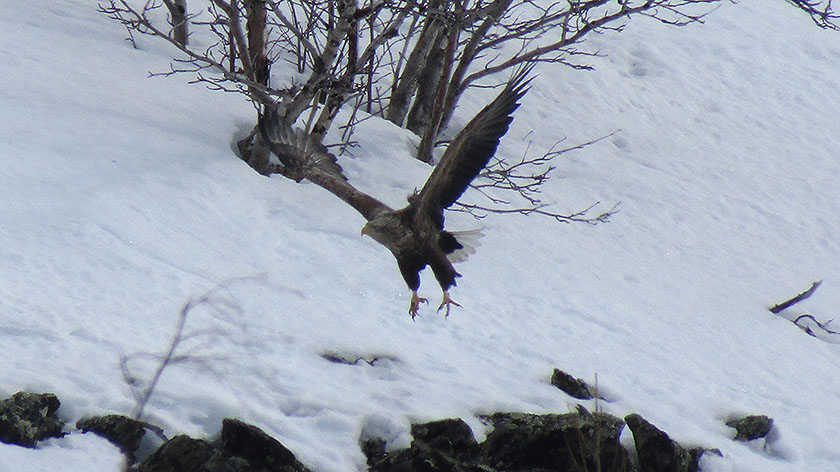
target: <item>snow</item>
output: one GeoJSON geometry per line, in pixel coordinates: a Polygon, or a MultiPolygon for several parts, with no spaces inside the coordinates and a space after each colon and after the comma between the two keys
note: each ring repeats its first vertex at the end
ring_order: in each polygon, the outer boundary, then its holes
{"type": "MultiPolygon", "coordinates": [[[[214,435],[224,417],[233,416],[262,427],[317,472],[365,470],[358,442],[361,434],[387,437],[392,448],[408,445],[410,422],[462,416],[480,437],[485,431],[477,415],[498,411],[567,412],[578,403],[547,383],[555,366],[597,384],[607,399],[596,406],[621,417],[636,411],[683,444],[721,449],[722,457],[706,455],[701,465],[708,471],[831,471],[840,469],[840,378],[836,375],[840,346],[830,336],[810,337],[785,318],[807,312],[827,322],[839,307],[840,195],[835,181],[840,172],[840,41],[781,0],[725,1],[704,23],[678,29],[635,16],[623,32],[592,36],[587,44],[601,53],[590,72],[543,66],[498,153],[509,158],[547,150],[561,137],[569,146],[620,131],[595,145],[563,156],[542,197],[559,211],[574,211],[600,200],[604,209],[621,202],[609,225],[559,224],[544,218],[493,215],[479,223],[460,213],[447,216],[451,228],[485,228],[481,248],[458,268],[464,276],[451,295],[464,306],[445,319],[434,311],[440,295],[431,273],[424,273],[421,290],[432,302],[413,323],[407,313],[408,293],[390,254],[359,232],[363,219],[348,206],[314,185],[258,176],[231,152],[233,136],[253,126],[254,110],[242,97],[187,84],[187,76],[148,78],[148,71],[167,71],[172,50],[152,38],[138,37],[139,50],[123,39],[126,32],[85,1],[0,2],[4,25],[0,35],[0,157],[0,346],[0,399],[20,390],[55,392],[63,403],[59,415],[71,425],[86,414],[131,413],[136,402],[119,366],[123,355],[137,380],[148,380],[157,364],[147,355],[164,353],[183,304],[208,292],[210,301],[189,312],[183,353],[194,357],[166,370],[145,412],[169,434],[214,435]],[[767,445],[736,443],[724,420],[737,414],[767,414],[776,420],[767,445]],[[776,316],[766,308],[806,289],[816,280],[825,281],[811,298],[776,316]],[[372,365],[331,364],[322,354],[382,358],[372,365]]],[[[366,120],[354,136],[359,145],[340,158],[353,184],[395,206],[423,182],[431,169],[409,157],[411,134],[379,120],[366,120]]],[[[48,470],[58,461],[68,471],[120,470],[119,452],[102,439],[72,431],[68,438],[46,441],[36,451],[0,444],[0,471],[48,470]]],[[[455,121],[462,124],[493,95],[491,90],[466,95],[455,121]]]]}

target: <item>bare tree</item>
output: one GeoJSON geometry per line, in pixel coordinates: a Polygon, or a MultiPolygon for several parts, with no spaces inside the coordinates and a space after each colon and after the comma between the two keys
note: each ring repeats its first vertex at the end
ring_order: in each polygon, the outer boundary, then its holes
{"type": "MultiPolygon", "coordinates": [[[[421,137],[416,156],[427,163],[460,98],[470,87],[494,85],[491,76],[537,62],[552,63],[583,69],[591,67],[582,61],[598,52],[583,48],[583,40],[589,33],[621,29],[632,16],[644,15],[675,26],[701,21],[717,0],[568,0],[537,2],[533,0],[236,0],[206,0],[207,8],[187,16],[184,0],[109,0],[100,4],[100,10],[125,25],[133,41],[133,32],[153,35],[168,41],[182,54],[163,75],[185,72],[194,74],[194,81],[217,90],[246,94],[262,116],[267,110],[296,127],[313,142],[320,144],[342,106],[350,101],[413,131],[421,137]],[[291,62],[299,76],[271,80],[271,65],[280,61],[291,62]],[[176,29],[189,22],[205,42],[200,48],[187,42],[176,29]],[[169,24],[161,25],[153,12],[164,4],[170,10],[169,24]],[[174,14],[183,10],[183,20],[174,14]]],[[[612,210],[590,219],[583,211],[566,215],[549,212],[535,195],[553,167],[549,162],[560,153],[548,152],[544,156],[511,164],[500,162],[484,173],[485,179],[473,185],[489,198],[488,205],[462,205],[460,209],[479,215],[492,211],[548,215],[560,221],[604,221],[612,210]],[[522,206],[505,197],[499,197],[493,189],[511,193],[522,206]]],[[[273,159],[256,126],[238,145],[241,158],[261,174],[281,173],[292,176],[282,163],[273,159]]]]}
{"type": "MultiPolygon", "coordinates": [[[[321,137],[328,130],[338,109],[349,100],[366,96],[367,109],[373,111],[372,102],[378,101],[388,120],[410,129],[421,137],[418,158],[430,162],[434,144],[449,121],[460,98],[466,90],[488,76],[531,62],[553,62],[586,69],[590,66],[575,60],[596,54],[580,48],[583,38],[593,31],[619,30],[632,15],[645,15],[670,24],[681,25],[702,20],[710,5],[724,0],[563,0],[541,4],[532,0],[288,0],[209,0],[210,8],[190,21],[196,26],[208,27],[218,38],[216,43],[204,49],[191,48],[168,29],[156,25],[150,13],[161,5],[157,0],[138,1],[110,0],[99,8],[134,31],[160,36],[173,43],[187,58],[178,60],[170,73],[188,71],[195,73],[198,81],[222,90],[242,92],[261,107],[279,102],[288,123],[297,120],[305,110],[316,108],[308,130],[321,137]],[[298,71],[307,74],[303,83],[268,84],[270,64],[279,60],[293,60],[298,71]],[[402,27],[410,19],[409,28],[402,27]]],[[[256,131],[240,144],[244,159],[260,172],[265,171],[267,158],[263,155],[253,159],[256,131]]],[[[177,12],[183,1],[165,0],[170,12],[177,12]]],[[[172,25],[187,24],[171,13],[172,25]]]]}
{"type": "Polygon", "coordinates": [[[407,127],[422,137],[417,157],[424,161],[431,161],[433,144],[450,119],[459,99],[467,89],[486,77],[531,62],[556,63],[582,69],[591,68],[578,60],[596,53],[580,48],[584,39],[589,33],[610,30],[620,30],[632,15],[643,15],[677,26],[700,21],[711,10],[702,4],[715,4],[722,0],[569,0],[540,4],[530,0],[439,0],[430,3],[422,32],[416,42],[403,70],[395,80],[396,85],[385,117],[391,121],[407,127]]]}

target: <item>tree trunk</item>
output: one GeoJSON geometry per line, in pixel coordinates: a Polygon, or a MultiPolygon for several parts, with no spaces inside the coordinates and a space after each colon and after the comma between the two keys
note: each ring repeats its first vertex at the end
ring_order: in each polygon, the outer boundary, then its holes
{"type": "Polygon", "coordinates": [[[417,77],[417,83],[413,103],[406,119],[405,127],[418,135],[422,136],[430,124],[431,116],[438,90],[446,55],[443,43],[446,38],[440,33],[427,56],[417,77]]]}
{"type": "Polygon", "coordinates": [[[438,136],[442,127],[442,119],[445,114],[443,107],[447,101],[447,96],[449,79],[452,73],[452,67],[458,42],[460,30],[453,27],[448,33],[447,46],[441,54],[443,58],[441,66],[434,68],[437,72],[432,107],[426,107],[427,111],[425,128],[422,132],[416,158],[424,162],[431,162],[433,158],[433,150],[438,136]]]}
{"type": "MultiPolygon", "coordinates": [[[[410,108],[412,100],[419,83],[418,78],[430,53],[435,45],[439,46],[444,26],[440,21],[431,17],[427,17],[425,24],[399,78],[395,79],[396,85],[391,93],[386,115],[386,119],[402,127],[410,108]]],[[[437,0],[429,5],[429,9],[439,9],[444,2],[441,0],[437,0]]]]}
{"type": "Polygon", "coordinates": [[[268,85],[270,65],[265,52],[266,26],[266,5],[265,0],[248,0],[245,2],[246,14],[246,26],[248,46],[248,52],[252,68],[252,70],[247,72],[250,77],[256,82],[263,85],[268,85]]]}
{"type": "Polygon", "coordinates": [[[187,46],[188,42],[189,31],[188,29],[186,0],[166,0],[164,3],[169,11],[171,24],[173,29],[173,39],[183,46],[187,46]]]}
{"type": "MultiPolygon", "coordinates": [[[[242,61],[243,64],[250,64],[250,70],[245,70],[246,74],[255,82],[267,86],[269,82],[270,64],[265,53],[266,33],[266,5],[265,0],[245,0],[246,21],[247,51],[250,61],[242,61]]],[[[259,173],[267,175],[273,166],[270,162],[270,150],[263,140],[261,135],[255,125],[254,130],[244,139],[237,143],[240,153],[240,157],[259,173]]]]}
{"type": "Polygon", "coordinates": [[[461,57],[450,78],[445,103],[442,108],[443,114],[439,123],[440,129],[445,129],[449,122],[459,99],[466,87],[463,81],[467,71],[475,58],[480,44],[490,29],[509,8],[513,0],[497,0],[485,10],[485,18],[471,34],[461,52],[461,57]]]}

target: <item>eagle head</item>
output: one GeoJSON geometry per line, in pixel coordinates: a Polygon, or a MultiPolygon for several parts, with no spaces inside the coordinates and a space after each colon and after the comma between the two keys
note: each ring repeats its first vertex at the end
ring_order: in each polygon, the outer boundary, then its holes
{"type": "Polygon", "coordinates": [[[396,212],[390,212],[378,216],[368,221],[361,229],[361,236],[365,235],[369,236],[379,243],[391,249],[408,235],[412,232],[404,226],[396,212]]]}

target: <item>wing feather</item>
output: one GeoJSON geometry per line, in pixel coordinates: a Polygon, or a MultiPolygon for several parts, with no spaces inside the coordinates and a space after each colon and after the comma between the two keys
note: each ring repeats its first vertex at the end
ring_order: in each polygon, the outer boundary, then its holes
{"type": "Polygon", "coordinates": [[[321,142],[315,140],[307,133],[300,129],[293,129],[282,117],[276,108],[268,110],[259,120],[258,126],[264,141],[285,167],[283,174],[299,182],[305,179],[329,191],[350,205],[369,220],[387,211],[392,211],[390,207],[371,196],[359,190],[349,183],[335,157],[321,142]]]}
{"type": "Polygon", "coordinates": [[[437,225],[442,226],[442,211],[452,205],[464,192],[472,181],[488,163],[495,152],[502,136],[506,133],[513,118],[512,114],[519,106],[519,100],[528,90],[528,85],[533,77],[528,77],[532,68],[528,66],[518,71],[505,86],[501,93],[478,113],[452,141],[420,192],[417,201],[419,213],[433,216],[441,222],[437,225]]]}
{"type": "Polygon", "coordinates": [[[298,181],[306,178],[308,173],[314,169],[320,169],[321,171],[346,180],[343,174],[343,170],[335,158],[321,142],[312,139],[310,135],[301,129],[295,129],[283,119],[276,107],[271,108],[259,118],[258,126],[264,140],[286,169],[289,174],[298,181]]]}

